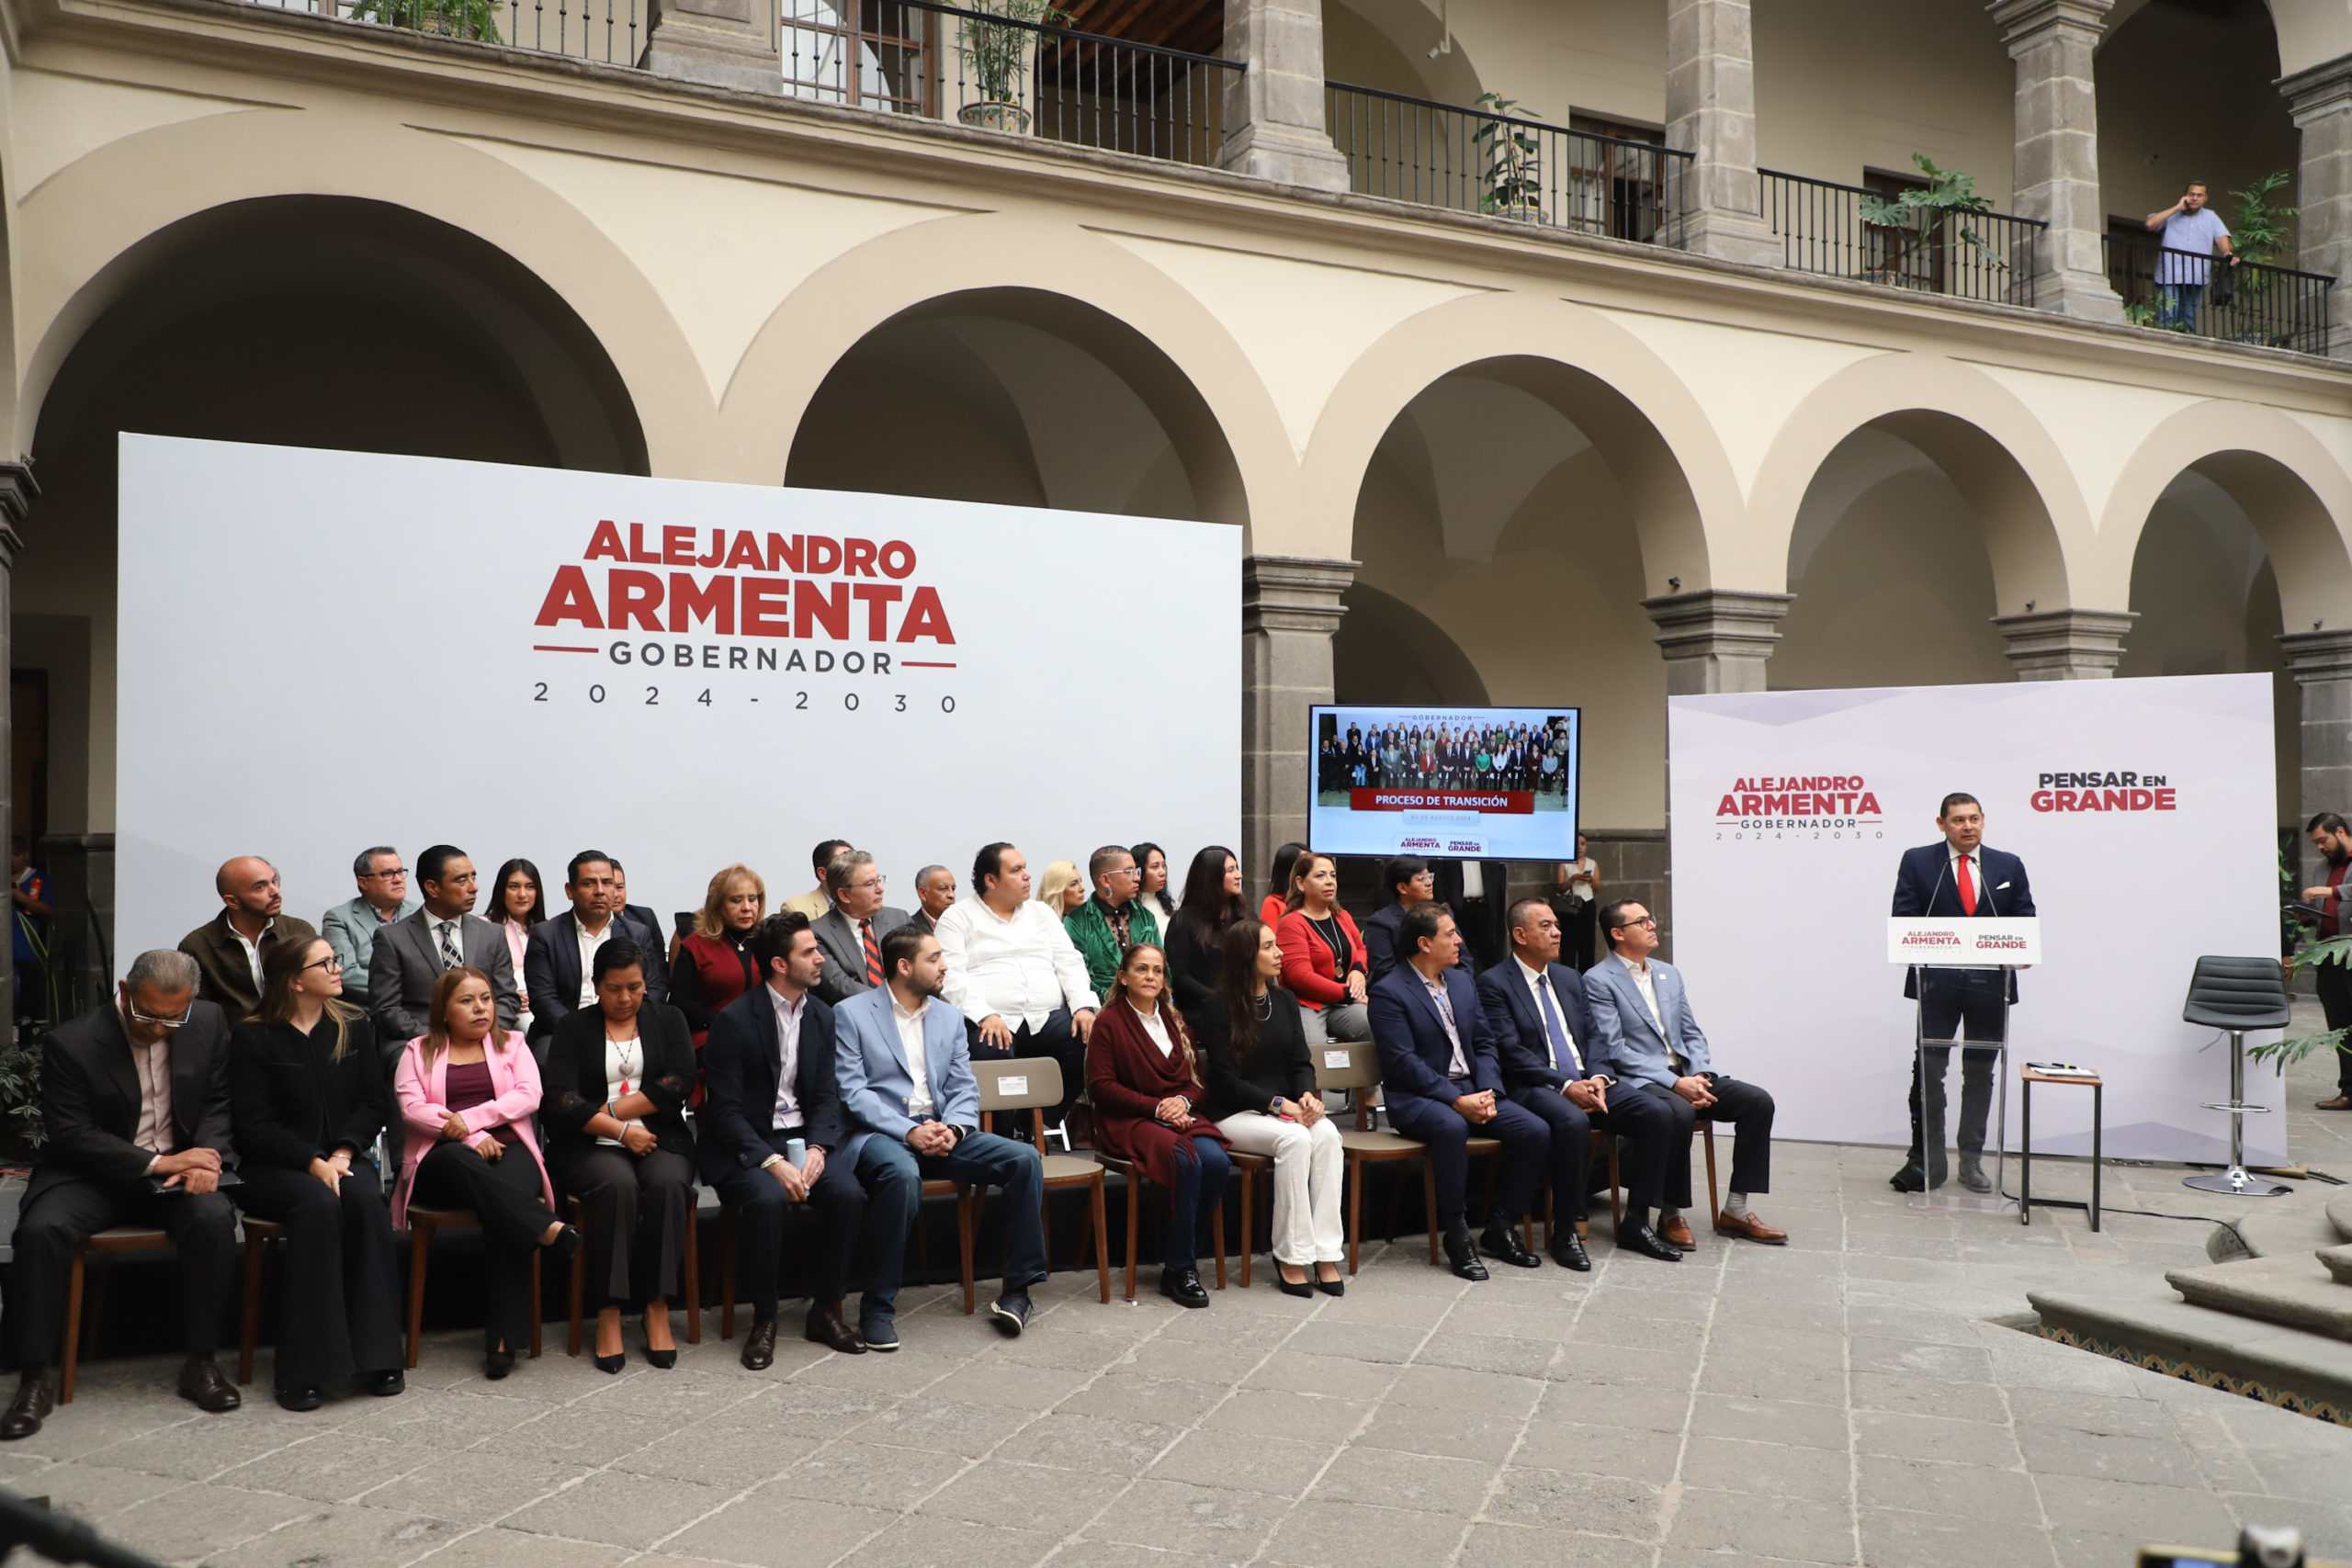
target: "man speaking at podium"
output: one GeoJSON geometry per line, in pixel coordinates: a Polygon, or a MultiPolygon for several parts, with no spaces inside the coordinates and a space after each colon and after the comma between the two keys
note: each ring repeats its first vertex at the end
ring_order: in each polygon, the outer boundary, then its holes
{"type": "MultiPolygon", "coordinates": [[[[1937,820],[1944,841],[1904,852],[1890,911],[1894,918],[1955,919],[2034,916],[2036,912],[2023,862],[2014,854],[1983,846],[1984,811],[1973,796],[1958,792],[1943,797],[1937,820]]],[[[2014,973],[1999,968],[1949,968],[1911,965],[1906,971],[1905,996],[1918,1002],[1922,1040],[2005,1043],[2006,1007],[2018,999],[2014,973]]],[[[1907,1163],[1890,1183],[1905,1193],[1921,1191],[1945,1183],[1944,1089],[1951,1049],[1930,1044],[1921,1055],[1932,1085],[1922,1085],[1920,1057],[1915,1056],[1910,1099],[1912,1134],[1907,1163]]],[[[1962,1049],[1962,1093],[1958,1138],[1961,1184],[1980,1194],[1992,1189],[1981,1165],[1992,1091],[1994,1050],[1971,1046],[1962,1049]]]]}

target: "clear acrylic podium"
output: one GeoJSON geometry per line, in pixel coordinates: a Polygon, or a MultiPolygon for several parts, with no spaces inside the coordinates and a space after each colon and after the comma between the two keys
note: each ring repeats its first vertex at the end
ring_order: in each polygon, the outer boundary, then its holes
{"type": "Polygon", "coordinates": [[[1915,1209],[2007,1214],[2016,1212],[2016,1201],[2006,1193],[2006,1126],[2009,997],[2014,970],[2040,961],[2039,921],[2030,918],[1890,920],[1890,960],[1908,966],[1917,995],[1911,1112],[1926,1179],[1926,1190],[1911,1195],[1915,1209]],[[1950,1115],[1954,1076],[1959,1078],[1959,1116],[1950,1115]]]}

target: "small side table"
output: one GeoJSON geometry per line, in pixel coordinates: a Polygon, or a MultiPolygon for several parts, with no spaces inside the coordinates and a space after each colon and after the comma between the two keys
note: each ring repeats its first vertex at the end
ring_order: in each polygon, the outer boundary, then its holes
{"type": "Polygon", "coordinates": [[[2031,1129],[2031,1094],[2035,1084],[2089,1088],[2093,1097],[2093,1115],[2090,1199],[2087,1203],[2070,1200],[2042,1200],[2043,1207],[2069,1207],[2087,1211],[2090,1231],[2100,1231],[2101,1146],[2103,1125],[2103,1083],[2099,1078],[2043,1074],[2028,1066],[2020,1072],[2021,1128],[2019,1213],[2021,1224],[2030,1224],[2033,1202],[2030,1187],[2032,1161],[2031,1129]]]}

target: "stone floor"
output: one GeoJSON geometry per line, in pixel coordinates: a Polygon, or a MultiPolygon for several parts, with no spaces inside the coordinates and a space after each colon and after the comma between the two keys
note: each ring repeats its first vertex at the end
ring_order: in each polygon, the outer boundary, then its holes
{"type": "MultiPolygon", "coordinates": [[[[1602,1241],[1590,1276],[1545,1268],[1469,1286],[1429,1267],[1419,1237],[1372,1253],[1344,1300],[1296,1301],[1259,1283],[1186,1314],[1157,1298],[1102,1306],[1075,1276],[1057,1276],[1028,1334],[1007,1342],[941,1291],[910,1295],[899,1355],[836,1359],[790,1340],[770,1373],[744,1373],[711,1326],[674,1370],[604,1376],[560,1349],[496,1385],[481,1380],[469,1336],[432,1343],[405,1396],[288,1416],[267,1399],[266,1369],[243,1412],[208,1418],[168,1395],[168,1363],[109,1361],[85,1368],[79,1397],[36,1438],[0,1450],[0,1484],[50,1498],[157,1558],[248,1568],[362,1568],[427,1562],[448,1568],[682,1568],[697,1562],[771,1568],[1289,1564],[1294,1566],[1840,1563],[2126,1567],[2147,1540],[2226,1545],[2244,1521],[2299,1524],[2317,1555],[2352,1560],[2352,1432],[2058,1347],[2009,1327],[2031,1286],[2101,1269],[2202,1261],[2206,1224],[2111,1212],[2100,1235],[2070,1212],[2015,1220],[1917,1213],[1887,1188],[1885,1150],[1782,1145],[1767,1216],[1793,1233],[1786,1250],[1717,1241],[1680,1266],[1613,1257],[1602,1241]]],[[[2177,1168],[2112,1168],[2109,1205],[2216,1215],[2226,1201],[2181,1189],[2177,1168]]],[[[2296,1113],[2291,1145],[2315,1165],[2352,1177],[2352,1120],[2296,1113]]],[[[2050,1196],[2085,1185],[2080,1167],[2044,1167],[2050,1196]]],[[[2300,1105],[2327,1091],[2316,1067],[2290,1084],[2300,1105]]]]}

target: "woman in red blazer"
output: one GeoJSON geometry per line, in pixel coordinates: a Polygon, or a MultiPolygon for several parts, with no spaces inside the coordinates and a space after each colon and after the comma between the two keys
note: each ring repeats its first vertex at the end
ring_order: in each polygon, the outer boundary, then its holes
{"type": "Polygon", "coordinates": [[[1219,1204],[1230,1167],[1222,1133],[1201,1113],[1207,1098],[1201,1067],[1190,1032],[1170,1000],[1165,955],[1159,946],[1146,942],[1128,950],[1091,1032],[1086,1053],[1087,1074],[1099,1145],[1106,1153],[1132,1161],[1170,1197],[1159,1292],[1182,1307],[1200,1308],[1210,1304],[1196,1268],[1198,1213],[1219,1204]]]}
{"type": "Polygon", "coordinates": [[[1368,970],[1364,943],[1351,916],[1339,907],[1336,863],[1330,856],[1302,852],[1294,867],[1284,909],[1275,928],[1282,954],[1282,986],[1297,997],[1310,1049],[1330,1040],[1355,1042],[1369,1041],[1368,970]]]}

